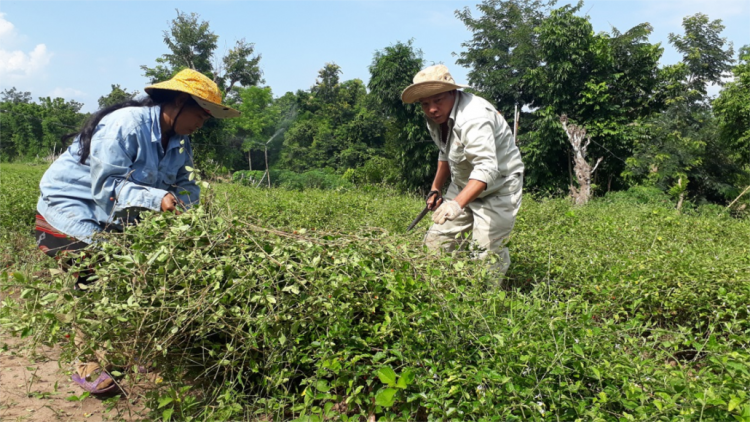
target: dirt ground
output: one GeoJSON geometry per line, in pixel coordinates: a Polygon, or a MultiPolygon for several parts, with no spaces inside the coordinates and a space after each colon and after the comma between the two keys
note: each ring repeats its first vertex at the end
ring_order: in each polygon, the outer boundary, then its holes
{"type": "MultiPolygon", "coordinates": [[[[137,394],[131,394],[131,398],[116,398],[102,399],[92,396],[77,400],[85,391],[71,380],[72,366],[68,361],[60,360],[61,350],[59,346],[51,347],[41,346],[32,348],[30,340],[17,337],[0,328],[0,422],[23,421],[45,422],[66,421],[83,421],[87,422],[112,421],[136,421],[144,419],[146,412],[142,404],[137,398],[137,394]]],[[[17,238],[18,245],[8,249],[9,256],[2,256],[0,252],[0,259],[22,262],[29,268],[34,268],[33,277],[50,277],[51,260],[37,251],[28,238],[17,238]]],[[[0,300],[10,297],[18,299],[19,291],[2,291],[0,295],[0,300]]]]}
{"type": "Polygon", "coordinates": [[[145,411],[136,399],[123,398],[104,400],[89,396],[82,400],[76,400],[84,391],[71,380],[71,366],[69,362],[60,361],[60,347],[39,347],[32,349],[28,342],[0,331],[0,421],[37,421],[42,422],[65,421],[134,421],[142,419],[145,411]]]}

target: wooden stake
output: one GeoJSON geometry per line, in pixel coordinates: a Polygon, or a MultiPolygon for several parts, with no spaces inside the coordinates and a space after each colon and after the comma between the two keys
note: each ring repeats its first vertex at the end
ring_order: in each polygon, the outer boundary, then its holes
{"type": "Polygon", "coordinates": [[[749,191],[750,191],[750,185],[746,188],[745,188],[743,192],[733,201],[726,207],[727,210],[731,208],[732,205],[740,199],[743,195],[749,191]]]}
{"type": "Polygon", "coordinates": [[[268,186],[270,189],[271,185],[271,181],[270,172],[268,166],[267,146],[267,143],[265,147],[264,146],[265,159],[266,171],[268,178],[268,186]]]}
{"type": "Polygon", "coordinates": [[[514,132],[513,130],[514,136],[514,144],[517,144],[517,134],[519,125],[518,122],[519,115],[518,110],[517,104],[515,105],[514,118],[514,132]]]}

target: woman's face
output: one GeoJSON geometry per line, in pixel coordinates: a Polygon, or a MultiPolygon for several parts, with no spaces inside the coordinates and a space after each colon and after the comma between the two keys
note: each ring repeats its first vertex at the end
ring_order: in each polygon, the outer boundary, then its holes
{"type": "Polygon", "coordinates": [[[179,135],[190,135],[202,127],[207,120],[212,116],[189,97],[176,119],[173,128],[174,132],[179,135]]]}

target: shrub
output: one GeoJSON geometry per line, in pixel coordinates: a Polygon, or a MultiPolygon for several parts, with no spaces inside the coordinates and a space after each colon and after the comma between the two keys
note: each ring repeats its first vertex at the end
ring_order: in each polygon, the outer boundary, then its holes
{"type": "Polygon", "coordinates": [[[109,360],[121,367],[150,361],[165,379],[148,398],[154,419],[253,420],[362,420],[373,415],[382,420],[749,420],[750,345],[750,253],[750,221],[707,213],[681,213],[670,206],[604,198],[576,208],[565,200],[524,201],[510,245],[513,262],[504,290],[493,287],[499,279],[488,272],[486,263],[468,260],[464,255],[436,256],[421,249],[421,233],[402,234],[406,225],[422,207],[422,200],[377,187],[348,191],[253,189],[234,184],[217,185],[217,196],[204,195],[204,206],[179,216],[168,214],[146,216],[140,225],[107,239],[91,259],[100,280],[85,292],[72,290],[69,275],[34,278],[17,271],[0,275],[2,287],[19,292],[18,303],[7,297],[0,305],[0,325],[47,343],[58,343],[78,328],[87,334],[82,351],[70,339],[63,343],[67,358],[107,348],[109,360]]]}
{"type": "MultiPolygon", "coordinates": [[[[270,170],[271,186],[294,190],[317,189],[332,190],[346,188],[353,186],[348,181],[330,171],[324,170],[312,170],[300,174],[284,170],[270,170]]],[[[259,186],[263,187],[267,186],[268,181],[264,171],[238,171],[233,174],[232,180],[237,183],[247,186],[259,186]]]]}
{"type": "Polygon", "coordinates": [[[3,163],[0,168],[0,229],[7,230],[17,230],[21,229],[29,231],[33,229],[37,201],[39,194],[39,180],[48,166],[44,165],[14,164],[7,164],[3,163]]]}
{"type": "Polygon", "coordinates": [[[394,162],[383,157],[374,157],[369,160],[361,167],[354,169],[348,169],[343,177],[355,184],[360,185],[381,185],[396,186],[398,182],[399,176],[398,170],[394,162]]]}
{"type": "Polygon", "coordinates": [[[675,205],[669,195],[658,188],[653,186],[647,186],[637,185],[632,187],[631,187],[626,191],[616,191],[610,192],[605,195],[604,200],[610,202],[635,204],[664,205],[662,206],[674,207],[675,205]]]}
{"type": "MultiPolygon", "coordinates": [[[[230,215],[229,208],[213,206],[211,213],[199,208],[183,215],[154,214],[123,234],[111,235],[86,265],[94,264],[100,281],[85,292],[71,290],[65,277],[43,282],[23,280],[27,315],[4,321],[20,331],[54,341],[62,333],[86,332],[84,351],[68,342],[68,355],[105,348],[113,364],[127,368],[138,362],[152,362],[174,391],[188,379],[198,393],[184,404],[167,401],[169,390],[153,398],[152,409],[161,400],[174,415],[207,419],[361,419],[373,414],[388,420],[458,419],[543,420],[549,416],[565,420],[608,420],[614,415],[625,420],[668,420],[682,415],[701,414],[704,420],[723,420],[729,413],[738,416],[750,408],[744,388],[750,381],[750,356],[737,345],[747,341],[748,317],[742,304],[748,293],[744,286],[696,289],[695,282],[682,291],[667,271],[644,279],[651,267],[631,273],[614,268],[586,282],[573,267],[565,268],[555,258],[549,274],[564,281],[543,282],[526,293],[496,290],[497,277],[487,271],[487,265],[458,256],[441,258],[422,251],[416,238],[392,236],[381,230],[363,230],[346,235],[316,230],[281,231],[230,215]],[[660,285],[655,277],[668,278],[660,285]]],[[[560,229],[586,224],[592,214],[562,213],[560,229]]],[[[543,209],[564,211],[560,201],[542,205],[543,209]]],[[[515,249],[524,255],[526,246],[516,243],[515,249]]],[[[528,264],[521,258],[516,271],[528,264]]],[[[533,208],[528,214],[544,215],[533,208]]]]}

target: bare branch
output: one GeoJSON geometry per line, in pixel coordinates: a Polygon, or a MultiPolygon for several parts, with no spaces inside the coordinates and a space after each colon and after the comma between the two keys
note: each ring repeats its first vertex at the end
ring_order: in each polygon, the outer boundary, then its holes
{"type": "Polygon", "coordinates": [[[592,175],[595,172],[599,164],[603,161],[603,157],[600,157],[597,161],[591,172],[592,172],[592,175]]]}

